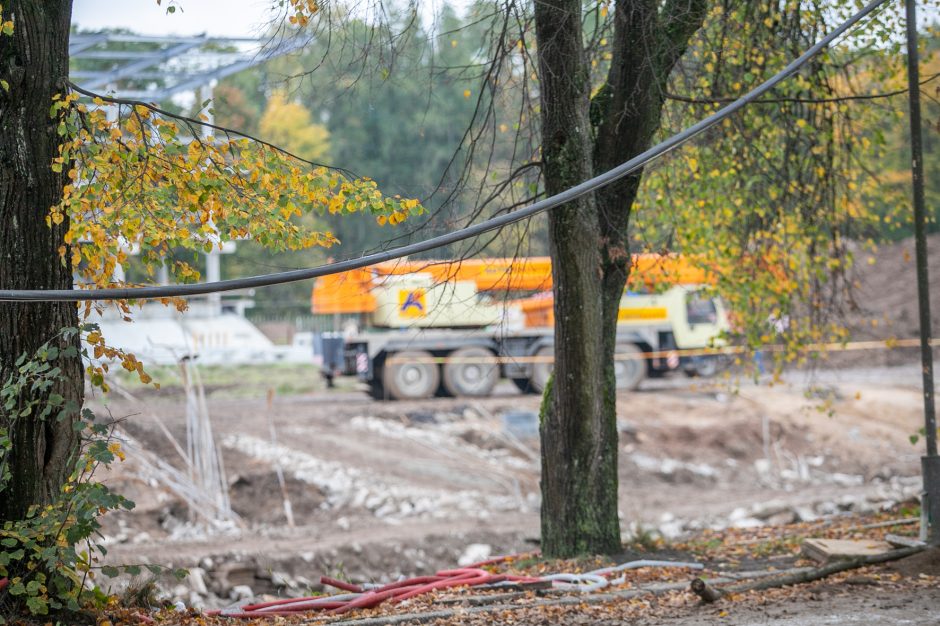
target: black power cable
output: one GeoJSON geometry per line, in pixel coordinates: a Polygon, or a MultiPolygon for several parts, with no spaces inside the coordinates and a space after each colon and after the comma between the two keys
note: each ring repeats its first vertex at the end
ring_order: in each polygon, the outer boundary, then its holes
{"type": "Polygon", "coordinates": [[[751,91],[699,122],[618,166],[565,191],[518,210],[427,240],[381,252],[316,267],[200,284],[78,290],[0,290],[0,301],[95,301],[144,299],[191,296],[294,282],[361,268],[459,242],[522,220],[592,192],[640,169],[652,161],[684,144],[699,134],[740,110],[792,75],[815,55],[887,0],[873,0],[772,77],[751,91]]]}

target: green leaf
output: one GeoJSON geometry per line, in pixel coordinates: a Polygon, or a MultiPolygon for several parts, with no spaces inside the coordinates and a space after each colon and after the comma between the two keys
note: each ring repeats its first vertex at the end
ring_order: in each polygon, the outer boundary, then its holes
{"type": "Polygon", "coordinates": [[[35,615],[48,613],[48,603],[45,598],[35,596],[27,599],[26,604],[31,613],[35,615]]]}
{"type": "Polygon", "coordinates": [[[118,568],[111,566],[103,566],[101,569],[101,573],[105,576],[113,578],[120,574],[118,568]]]}
{"type": "Polygon", "coordinates": [[[909,439],[912,445],[916,445],[919,441],[920,437],[916,434],[909,435],[909,439]]]}

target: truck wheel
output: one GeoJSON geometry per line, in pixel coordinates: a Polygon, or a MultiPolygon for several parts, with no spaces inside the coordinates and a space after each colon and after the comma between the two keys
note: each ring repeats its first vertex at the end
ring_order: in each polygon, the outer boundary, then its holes
{"type": "Polygon", "coordinates": [[[708,378],[716,376],[718,372],[719,361],[718,357],[712,356],[702,356],[693,358],[692,363],[684,370],[687,376],[692,377],[703,377],[708,378]]]}
{"type": "MultiPolygon", "coordinates": [[[[540,361],[532,363],[532,374],[529,380],[532,390],[540,394],[544,391],[553,370],[554,365],[554,361],[540,361]]],[[[552,346],[544,346],[537,351],[534,356],[542,358],[554,357],[554,350],[552,346]]]]}
{"type": "Polygon", "coordinates": [[[696,365],[696,371],[698,376],[709,378],[717,375],[719,368],[719,357],[703,357],[696,365]]]}
{"type": "Polygon", "coordinates": [[[633,343],[624,343],[616,345],[614,366],[616,381],[616,389],[621,390],[635,390],[646,377],[647,367],[645,359],[641,358],[643,351],[633,343]]]}
{"type": "Polygon", "coordinates": [[[491,358],[495,355],[489,350],[479,347],[469,347],[456,350],[447,356],[455,361],[446,361],[443,367],[443,387],[454,396],[486,397],[490,395],[499,378],[499,365],[495,362],[473,362],[461,363],[458,359],[476,359],[491,358]]]}
{"type": "Polygon", "coordinates": [[[389,354],[385,364],[383,376],[383,385],[391,398],[401,400],[429,398],[435,394],[440,382],[440,373],[438,365],[432,362],[433,357],[430,353],[423,351],[403,351],[389,354]]]}

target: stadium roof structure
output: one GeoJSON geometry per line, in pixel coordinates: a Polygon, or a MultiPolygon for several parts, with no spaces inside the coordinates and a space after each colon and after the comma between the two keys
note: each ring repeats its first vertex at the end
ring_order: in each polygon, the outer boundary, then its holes
{"type": "Polygon", "coordinates": [[[220,79],[299,49],[305,42],[295,39],[282,41],[274,45],[255,38],[222,38],[203,35],[186,37],[147,36],[117,33],[72,33],[69,45],[71,61],[70,80],[85,89],[105,93],[123,98],[159,102],[183,92],[193,92],[220,79]]]}

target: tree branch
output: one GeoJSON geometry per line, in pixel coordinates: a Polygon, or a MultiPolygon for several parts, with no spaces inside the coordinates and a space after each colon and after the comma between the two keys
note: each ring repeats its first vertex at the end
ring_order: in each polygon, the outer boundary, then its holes
{"type": "Polygon", "coordinates": [[[712,587],[699,578],[692,579],[690,586],[690,590],[701,598],[703,603],[712,603],[725,596],[732,594],[768,589],[816,581],[840,572],[908,557],[923,550],[922,546],[916,546],[894,550],[873,556],[837,561],[819,568],[803,571],[799,571],[785,575],[765,578],[720,588],[712,587]]]}
{"type": "Polygon", "coordinates": [[[671,69],[686,50],[692,37],[701,26],[710,3],[705,0],[667,0],[661,12],[662,19],[661,30],[664,45],[660,59],[662,67],[671,69]]]}
{"type": "Polygon", "coordinates": [[[274,150],[291,158],[314,167],[320,167],[340,172],[351,178],[360,178],[357,174],[347,169],[305,159],[279,146],[243,132],[165,110],[153,104],[144,101],[107,96],[85,89],[70,81],[64,81],[69,89],[83,95],[101,100],[110,104],[134,106],[141,106],[164,117],[177,120],[185,123],[191,128],[195,125],[219,131],[228,135],[233,135],[244,138],[274,150]]]}

